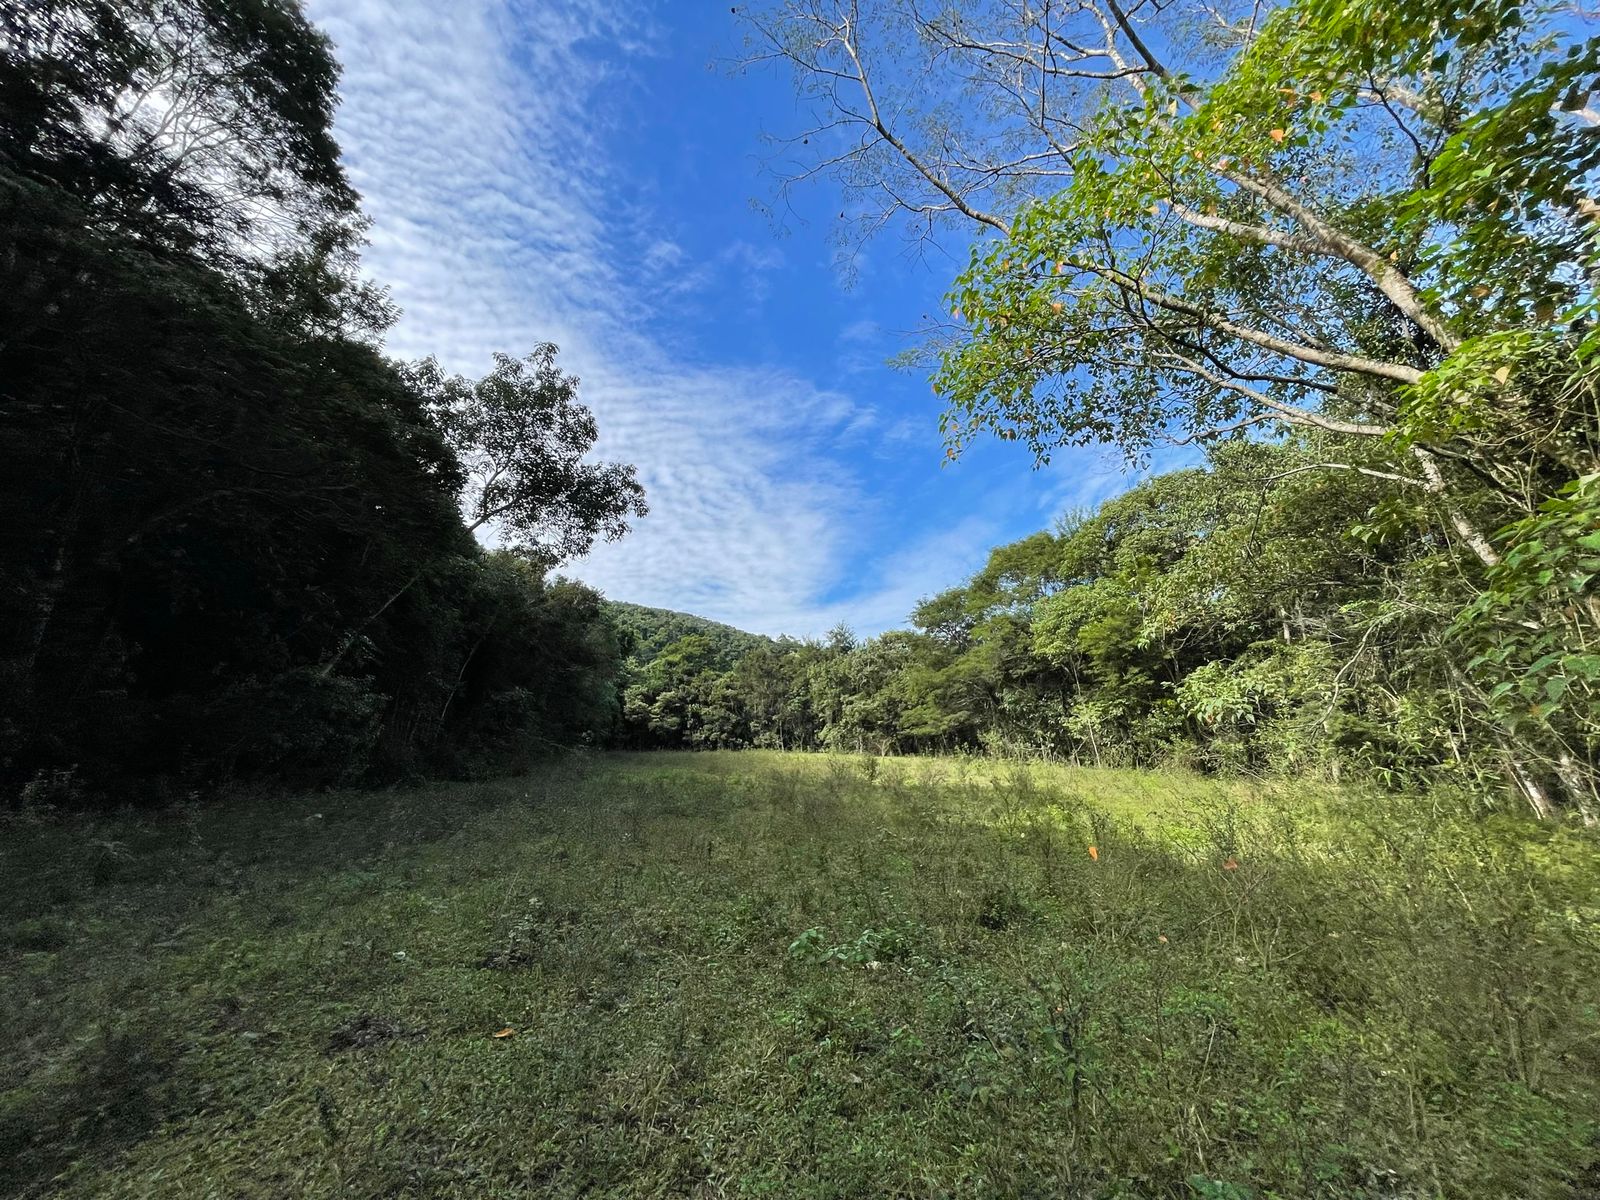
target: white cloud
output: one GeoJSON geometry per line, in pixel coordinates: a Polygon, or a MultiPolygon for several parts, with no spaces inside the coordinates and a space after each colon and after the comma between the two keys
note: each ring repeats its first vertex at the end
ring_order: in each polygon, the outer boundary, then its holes
{"type": "Polygon", "coordinates": [[[776,623],[769,630],[753,622],[745,627],[761,632],[789,632],[797,636],[819,636],[841,622],[850,626],[858,635],[874,635],[886,629],[907,626],[909,614],[918,602],[956,585],[982,567],[990,550],[1004,536],[996,522],[975,515],[891,553],[875,574],[876,584],[844,600],[771,614],[776,623]]]}
{"type": "Polygon", "coordinates": [[[668,239],[661,239],[652,243],[646,250],[642,260],[642,265],[647,271],[656,272],[677,268],[686,259],[686,253],[680,245],[668,239]]]}
{"type": "MultiPolygon", "coordinates": [[[[608,76],[610,63],[649,53],[647,21],[612,0],[554,0],[533,6],[509,0],[310,0],[310,14],[334,38],[344,71],[338,127],[351,175],[374,221],[366,266],[405,310],[388,346],[404,358],[435,354],[451,369],[480,373],[494,350],[521,353],[542,340],[556,341],[600,422],[602,454],[637,464],[653,510],[623,542],[601,547],[570,570],[618,598],[695,611],[763,632],[817,633],[843,618],[867,633],[898,623],[918,597],[959,579],[995,532],[975,521],[938,532],[886,563],[859,595],[834,601],[856,548],[849,531],[884,519],[865,487],[827,451],[874,428],[877,417],[850,397],[760,365],[696,365],[681,361],[648,331],[654,290],[640,287],[639,275],[678,277],[682,289],[702,286],[711,271],[736,272],[756,302],[786,262],[779,249],[735,241],[712,263],[695,264],[672,237],[659,234],[623,244],[650,227],[649,214],[619,212],[605,138],[615,118],[604,106],[628,88],[608,76]],[[606,60],[589,55],[590,45],[607,46],[606,60]]],[[[902,426],[879,435],[903,440],[902,426]]]]}
{"type": "Polygon", "coordinates": [[[844,327],[839,333],[839,341],[843,344],[871,344],[876,342],[883,336],[883,330],[879,322],[870,318],[861,318],[844,327]]]}
{"type": "Polygon", "coordinates": [[[1202,453],[1194,447],[1157,446],[1145,467],[1134,469],[1120,452],[1110,448],[1082,448],[1069,457],[1064,465],[1051,469],[1047,476],[1050,484],[1038,496],[1038,509],[1054,518],[1097,508],[1106,501],[1156,476],[1199,464],[1203,458],[1202,453]]]}
{"type": "Polygon", "coordinates": [[[861,318],[845,326],[838,334],[836,362],[840,372],[846,375],[855,375],[883,369],[890,353],[885,338],[885,332],[879,322],[870,318],[861,318]]]}

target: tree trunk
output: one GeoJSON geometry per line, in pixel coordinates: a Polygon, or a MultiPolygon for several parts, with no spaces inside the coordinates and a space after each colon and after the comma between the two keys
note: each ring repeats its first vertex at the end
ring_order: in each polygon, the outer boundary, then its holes
{"type": "Polygon", "coordinates": [[[65,586],[67,557],[67,534],[62,534],[36,594],[29,628],[23,652],[18,661],[18,674],[23,683],[25,694],[30,696],[34,694],[33,682],[38,658],[48,637],[49,630],[65,586]]]}
{"type": "Polygon", "coordinates": [[[1564,799],[1577,809],[1585,825],[1589,827],[1600,825],[1600,797],[1597,797],[1593,770],[1580,765],[1570,752],[1562,751],[1557,760],[1555,770],[1565,795],[1564,799]]]}
{"type": "Polygon", "coordinates": [[[1540,820],[1554,820],[1558,812],[1547,792],[1516,753],[1507,747],[1507,769],[1518,790],[1540,820]]]}
{"type": "Polygon", "coordinates": [[[498,619],[488,626],[469,651],[447,696],[436,721],[436,727],[442,727],[455,697],[458,693],[468,669],[478,651],[490,635],[498,619]]]}
{"type": "Polygon", "coordinates": [[[1452,526],[1465,545],[1469,548],[1485,567],[1499,566],[1501,558],[1490,541],[1466,516],[1448,495],[1448,486],[1433,454],[1421,447],[1413,446],[1411,451],[1423,471],[1425,491],[1440,501],[1452,526]]]}
{"type": "Polygon", "coordinates": [[[380,617],[410,589],[419,580],[426,570],[425,566],[420,568],[395,592],[377,609],[347,634],[332,657],[318,669],[318,677],[328,678],[353,646],[364,630],[380,617]]]}

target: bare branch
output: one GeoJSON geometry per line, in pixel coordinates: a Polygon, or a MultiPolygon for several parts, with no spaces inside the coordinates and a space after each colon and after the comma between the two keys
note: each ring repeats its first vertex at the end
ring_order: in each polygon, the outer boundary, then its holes
{"type": "Polygon", "coordinates": [[[1456,349],[1461,342],[1425,306],[1410,281],[1396,265],[1359,239],[1338,228],[1299,200],[1264,170],[1249,172],[1217,164],[1214,170],[1235,184],[1255,194],[1296,221],[1330,253],[1345,260],[1365,273],[1391,302],[1447,354],[1456,349]]]}
{"type": "Polygon", "coordinates": [[[1380,437],[1389,432],[1388,427],[1340,421],[1280,401],[1238,379],[1219,373],[1183,356],[1169,353],[1165,355],[1174,366],[1225,390],[1231,391],[1268,409],[1286,422],[1297,425],[1315,427],[1329,432],[1364,437],[1380,437]]]}
{"type": "Polygon", "coordinates": [[[1303,466],[1266,477],[1268,482],[1274,482],[1307,472],[1321,470],[1336,470],[1352,472],[1373,478],[1396,482],[1410,486],[1426,488],[1426,481],[1395,473],[1347,463],[1321,462],[1303,466]]]}
{"type": "Polygon", "coordinates": [[[1009,225],[998,217],[975,208],[947,181],[932,171],[889,127],[884,120],[861,58],[852,30],[853,22],[847,21],[841,32],[841,44],[856,69],[855,81],[860,88],[869,110],[871,124],[883,139],[897,151],[905,161],[951,201],[958,211],[972,220],[991,227],[1003,234],[1009,234],[1009,225]]]}
{"type": "Polygon", "coordinates": [[[1423,372],[1409,365],[1380,361],[1353,354],[1321,349],[1283,339],[1254,328],[1238,324],[1209,309],[1173,295],[1115,268],[1079,261],[1074,264],[1081,269],[1101,277],[1163,309],[1192,317],[1206,326],[1272,352],[1337,371],[1356,373],[1408,384],[1418,382],[1423,372]]]}

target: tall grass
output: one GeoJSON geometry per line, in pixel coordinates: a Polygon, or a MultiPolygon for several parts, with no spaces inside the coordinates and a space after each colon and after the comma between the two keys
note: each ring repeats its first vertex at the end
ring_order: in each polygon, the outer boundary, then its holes
{"type": "Polygon", "coordinates": [[[1273,792],[1185,777],[953,761],[752,754],[611,756],[489,784],[250,801],[158,816],[11,826],[0,851],[0,1191],[77,1196],[701,1196],[1552,1197],[1597,1195],[1595,1117],[1600,1111],[1600,865],[1583,834],[1470,814],[1437,799],[1273,792]]]}

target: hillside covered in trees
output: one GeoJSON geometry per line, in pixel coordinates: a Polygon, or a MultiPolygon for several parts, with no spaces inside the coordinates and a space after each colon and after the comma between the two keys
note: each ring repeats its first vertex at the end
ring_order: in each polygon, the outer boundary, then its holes
{"type": "Polygon", "coordinates": [[[0,226],[0,355],[4,640],[0,645],[0,778],[9,792],[43,802],[174,796],[234,777],[321,784],[498,763],[610,733],[620,649],[594,591],[549,575],[598,536],[617,537],[644,504],[630,468],[587,459],[598,431],[548,346],[499,360],[479,381],[384,356],[378,342],[395,314],[382,289],[356,273],[364,219],[330,133],[338,69],[329,44],[294,3],[120,3],[0,5],[0,226]],[[492,528],[506,550],[486,553],[472,535],[492,528]]]}
{"type": "Polygon", "coordinates": [[[1143,766],[1182,764],[1209,771],[1376,778],[1391,786],[1419,786],[1449,778],[1490,793],[1500,786],[1505,744],[1487,697],[1465,674],[1458,614],[1474,595],[1447,543],[1421,535],[1428,518],[1396,483],[1356,473],[1308,470],[1326,451],[1308,437],[1267,444],[1235,442],[1216,447],[1204,466],[1156,477],[1115,500],[992,553],[986,567],[966,583],[927,599],[912,614],[912,628],[858,642],[842,630],[825,643],[766,642],[729,661],[730,646],[692,632],[635,666],[625,717],[636,744],[702,747],[822,748],[877,753],[972,751],[1055,757],[1090,765],[1143,766]]]}
{"type": "Polygon", "coordinates": [[[1600,540],[1593,110],[1600,40],[1578,38],[1558,6],[1469,11],[1413,0],[1395,8],[1306,0],[1264,16],[1218,13],[1212,34],[1161,14],[1064,14],[981,4],[962,20],[896,4],[781,4],[739,11],[756,60],[785,67],[825,128],[864,137],[808,167],[810,136],[783,188],[831,176],[868,232],[902,216],[971,252],[926,346],[951,460],[981,435],[1024,443],[1041,465],[1064,447],[1101,444],[1139,465],[1159,446],[1188,445],[1198,461],[993,553],[987,568],[910,613],[911,629],[859,641],[842,626],[821,643],[758,638],[703,619],[613,601],[553,573],[645,512],[634,468],[592,458],[599,429],[549,344],[499,356],[479,379],[382,351],[396,309],[357,264],[366,222],[332,134],[339,64],[297,3],[52,1],[4,8],[0,125],[0,296],[5,607],[0,673],[0,777],[10,795],[70,803],[114,794],[168,798],[234,778],[316,785],[513,767],[560,746],[833,748],[884,753],[983,751],[1115,764],[1370,778],[1398,788],[1454,781],[1487,798],[1509,791],[1542,815],[1600,815],[1600,540]],[[959,95],[985,97],[992,126],[922,121],[959,95]],[[879,79],[905,95],[897,128],[876,101],[879,79]],[[1016,72],[1038,83],[1038,105],[1017,106],[1016,72]]]}
{"type": "Polygon", "coordinates": [[[629,664],[637,667],[648,666],[669,647],[687,637],[698,637],[707,641],[712,662],[725,670],[746,653],[772,644],[772,639],[740,630],[728,625],[690,614],[607,599],[603,608],[623,641],[629,664]]]}

